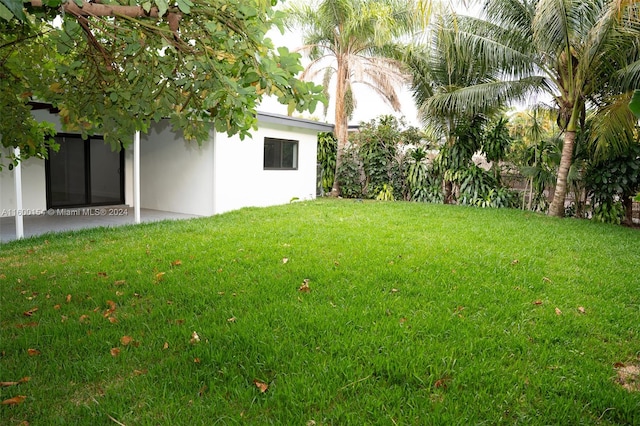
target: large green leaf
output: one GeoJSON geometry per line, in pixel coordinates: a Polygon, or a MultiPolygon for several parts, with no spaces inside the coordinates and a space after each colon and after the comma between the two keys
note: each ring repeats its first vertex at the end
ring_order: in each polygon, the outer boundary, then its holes
{"type": "MultiPolygon", "coordinates": [[[[0,0],[0,4],[4,5],[5,8],[14,16],[19,20],[24,21],[26,17],[23,11],[23,4],[21,0],[0,0]]],[[[8,20],[7,18],[6,11],[2,11],[4,12],[0,16],[8,20]]]]}
{"type": "Polygon", "coordinates": [[[634,92],[633,96],[629,104],[629,107],[636,117],[640,118],[640,89],[636,89],[634,92]]]}

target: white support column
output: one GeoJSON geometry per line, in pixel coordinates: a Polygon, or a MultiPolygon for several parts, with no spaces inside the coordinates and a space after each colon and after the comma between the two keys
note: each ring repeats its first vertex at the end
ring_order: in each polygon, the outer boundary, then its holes
{"type": "Polygon", "coordinates": [[[133,159],[133,175],[134,173],[133,182],[134,213],[135,223],[141,223],[140,208],[140,132],[136,131],[134,136],[133,159]]]}
{"type": "MultiPolygon", "coordinates": [[[[19,161],[17,165],[14,169],[14,174],[15,194],[16,204],[15,227],[16,239],[24,238],[23,208],[22,191],[21,166],[21,161],[19,161]]],[[[14,154],[18,159],[20,156],[20,149],[16,147],[14,150],[14,154]]]]}

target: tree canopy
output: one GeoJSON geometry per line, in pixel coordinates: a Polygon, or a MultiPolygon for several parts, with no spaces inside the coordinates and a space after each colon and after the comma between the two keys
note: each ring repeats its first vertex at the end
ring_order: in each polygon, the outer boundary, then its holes
{"type": "Polygon", "coordinates": [[[211,129],[245,137],[256,124],[256,107],[264,95],[273,95],[291,111],[312,111],[324,98],[318,85],[298,80],[296,76],[302,69],[300,55],[282,47],[276,49],[266,34],[274,25],[282,30],[283,13],[274,9],[277,0],[179,0],[170,2],[166,0],[105,0],[89,2],[81,0],[32,0],[23,4],[20,0],[0,0],[0,133],[3,147],[21,147],[22,157],[44,156],[51,143],[52,126],[35,122],[30,111],[36,103],[46,103],[57,110],[65,130],[78,132],[84,135],[99,133],[115,147],[129,144],[135,130],[146,131],[153,121],[169,118],[174,128],[182,131],[186,139],[200,141],[207,138],[211,129]]]}

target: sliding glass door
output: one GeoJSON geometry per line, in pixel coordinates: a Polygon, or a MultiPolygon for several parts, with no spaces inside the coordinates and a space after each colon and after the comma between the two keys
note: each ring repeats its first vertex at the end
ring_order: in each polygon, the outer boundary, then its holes
{"type": "Polygon", "coordinates": [[[91,138],[85,141],[79,135],[62,135],[55,138],[60,145],[59,152],[49,151],[49,158],[46,162],[47,196],[47,208],[74,207],[119,204],[124,204],[124,151],[112,152],[109,145],[105,145],[104,141],[99,138],[91,138]]]}

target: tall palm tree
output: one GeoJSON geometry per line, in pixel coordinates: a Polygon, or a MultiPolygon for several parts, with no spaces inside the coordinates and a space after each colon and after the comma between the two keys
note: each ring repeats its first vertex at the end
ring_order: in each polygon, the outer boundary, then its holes
{"type": "Polygon", "coordinates": [[[441,94],[428,102],[442,109],[452,111],[466,111],[471,107],[484,107],[513,98],[522,97],[524,89],[550,92],[556,104],[558,112],[558,123],[563,131],[563,147],[554,196],[548,213],[553,216],[563,216],[569,170],[572,164],[577,130],[584,121],[587,109],[592,109],[598,123],[598,132],[593,133],[591,142],[598,146],[601,155],[618,150],[624,145],[632,143],[633,128],[636,122],[628,107],[631,89],[640,84],[640,2],[633,0],[486,0],[483,18],[459,17],[459,24],[453,31],[458,31],[458,43],[488,68],[497,67],[502,71],[501,80],[478,84],[441,94]]]}
{"type": "MultiPolygon", "coordinates": [[[[287,9],[289,28],[302,30],[304,49],[312,61],[302,75],[302,79],[313,79],[323,73],[323,83],[327,97],[330,82],[335,79],[335,134],[338,141],[338,152],[336,162],[336,172],[342,163],[342,152],[348,141],[348,121],[357,104],[351,87],[357,84],[363,84],[371,89],[396,110],[400,109],[397,87],[406,81],[407,75],[403,70],[402,62],[398,60],[400,40],[418,28],[428,12],[428,1],[414,2],[410,0],[321,0],[310,2],[300,1],[287,9]]],[[[332,195],[339,195],[340,191],[337,172],[332,189],[332,195]]]]}

